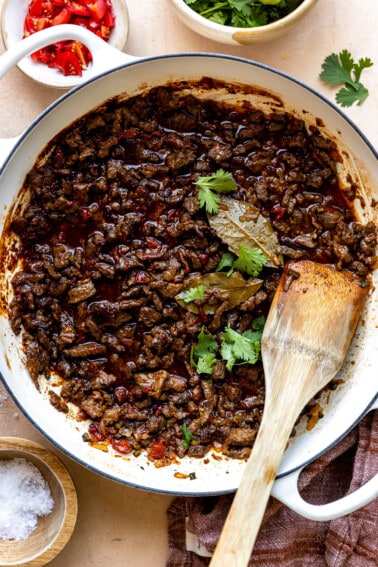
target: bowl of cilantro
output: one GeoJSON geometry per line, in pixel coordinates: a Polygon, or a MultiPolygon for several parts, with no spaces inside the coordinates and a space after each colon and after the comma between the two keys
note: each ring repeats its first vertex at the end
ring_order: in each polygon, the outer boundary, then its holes
{"type": "Polygon", "coordinates": [[[246,45],[273,40],[289,32],[309,11],[315,4],[317,0],[168,0],[178,18],[196,33],[214,41],[234,45],[246,45]]]}

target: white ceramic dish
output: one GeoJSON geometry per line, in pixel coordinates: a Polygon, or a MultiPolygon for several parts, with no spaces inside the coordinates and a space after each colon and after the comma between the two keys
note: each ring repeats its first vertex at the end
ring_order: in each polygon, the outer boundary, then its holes
{"type": "MultiPolygon", "coordinates": [[[[34,62],[29,55],[20,60],[17,65],[22,72],[36,81],[47,86],[64,89],[70,88],[85,81],[90,73],[84,71],[82,77],[78,76],[64,76],[61,72],[56,69],[52,69],[41,63],[34,62]]],[[[1,33],[4,44],[7,49],[19,43],[23,36],[23,27],[30,0],[5,0],[3,6],[1,14],[1,33]]],[[[116,19],[116,24],[110,35],[109,44],[116,49],[122,51],[126,43],[129,30],[129,19],[127,7],[125,0],[113,0],[113,9],[116,19]]]]}
{"type": "Polygon", "coordinates": [[[176,15],[182,22],[195,32],[204,37],[211,40],[226,44],[241,46],[272,41],[286,34],[299,24],[302,19],[312,8],[315,4],[317,0],[305,0],[293,11],[283,18],[267,25],[251,28],[245,28],[222,25],[214,22],[202,16],[195,11],[182,0],[168,0],[168,1],[176,15]]]}
{"type": "MultiPolygon", "coordinates": [[[[377,221],[377,209],[371,205],[378,197],[377,154],[358,129],[335,107],[311,89],[280,72],[251,61],[225,55],[195,54],[169,55],[137,60],[118,53],[118,67],[107,71],[65,94],[48,108],[17,140],[2,140],[0,149],[5,157],[0,172],[0,205],[4,218],[12,205],[27,173],[39,153],[53,136],[77,118],[115,95],[131,96],[172,80],[194,80],[208,75],[232,85],[253,83],[255,87],[249,98],[260,109],[286,109],[324,132],[337,141],[343,161],[340,165],[340,177],[346,184],[348,175],[357,180],[360,188],[357,206],[362,218],[377,221]]],[[[4,311],[0,318],[0,371],[6,386],[20,407],[37,428],[62,450],[85,466],[101,474],[131,486],[165,493],[191,495],[207,495],[231,492],[236,489],[244,469],[244,462],[215,456],[200,460],[185,458],[180,463],[158,469],[144,457],[128,458],[100,451],[83,442],[82,435],[85,426],[56,411],[50,404],[43,383],[41,393],[37,391],[25,368],[19,342],[13,334],[4,311]]],[[[287,450],[279,471],[275,495],[285,502],[287,492],[285,482],[296,476],[302,467],[335,443],[351,429],[374,404],[378,388],[376,368],[377,353],[378,277],[376,272],[374,291],[368,301],[356,336],[340,375],[344,382],[337,390],[328,394],[322,401],[325,415],[311,432],[299,427],[296,437],[287,450]]],[[[361,494],[357,491],[354,503],[338,502],[326,515],[335,517],[364,504],[378,495],[378,476],[368,483],[361,494]]],[[[95,56],[94,69],[110,59],[114,50],[108,45],[98,50],[85,30],[81,30],[83,43],[87,42],[95,56]]],[[[18,46],[0,58],[0,78],[25,51],[18,46]]],[[[238,94],[215,88],[211,95],[220,99],[238,99],[238,94]]],[[[7,283],[1,282],[3,303],[7,283]]],[[[51,40],[51,35],[44,33],[44,41],[51,40]]],[[[70,34],[70,26],[64,26],[64,33],[70,34]]],[[[317,519],[321,519],[321,510],[317,508],[317,519]]],[[[301,513],[307,513],[301,503],[301,513]]],[[[298,502],[292,505],[298,510],[298,502]]]]}

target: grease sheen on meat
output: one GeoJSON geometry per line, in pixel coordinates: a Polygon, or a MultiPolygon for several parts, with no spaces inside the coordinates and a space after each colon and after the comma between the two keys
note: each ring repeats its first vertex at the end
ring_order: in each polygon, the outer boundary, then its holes
{"type": "Polygon", "coordinates": [[[190,275],[214,272],[227,247],[215,234],[198,202],[196,180],[221,168],[232,173],[238,187],[231,197],[250,202],[271,220],[285,258],[306,258],[333,263],[364,281],[372,266],[377,235],[373,224],[361,225],[356,219],[351,205],[354,187],[347,192],[339,189],[335,163],[338,158],[336,146],[315,128],[308,130],[303,121],[285,112],[266,115],[246,103],[237,107],[183,95],[167,85],[127,100],[112,100],[70,126],[52,140],[26,178],[24,189],[31,196],[28,204],[10,226],[20,239],[18,254],[23,263],[12,279],[14,295],[9,311],[13,332],[22,334],[28,369],[36,383],[41,373],[62,377],[61,394],[51,393],[51,402],[63,412],[71,402],[79,408],[79,419],[89,420],[87,441],[109,441],[115,449],[125,453],[146,450],[149,458],[163,465],[185,455],[203,457],[212,446],[232,457],[248,457],[261,418],[264,401],[263,369],[261,363],[236,365],[231,373],[220,360],[211,376],[198,373],[189,356],[202,328],[217,341],[227,324],[240,333],[250,328],[254,318],[267,313],[282,270],[264,267],[262,274],[263,284],[258,293],[237,307],[203,317],[180,306],[175,299],[190,275]],[[184,430],[191,431],[191,443],[185,442],[184,430]]]}

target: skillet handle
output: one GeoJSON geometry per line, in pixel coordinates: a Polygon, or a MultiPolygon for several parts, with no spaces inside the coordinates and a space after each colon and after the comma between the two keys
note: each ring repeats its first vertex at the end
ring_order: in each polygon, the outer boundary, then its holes
{"type": "MultiPolygon", "coordinates": [[[[304,467],[302,467],[285,476],[275,480],[271,494],[287,506],[302,516],[309,519],[317,521],[329,521],[353,512],[358,509],[368,504],[378,497],[378,474],[377,474],[357,490],[333,502],[321,505],[310,504],[303,499],[298,490],[298,479],[304,467]]],[[[378,408],[378,396],[375,401],[367,410],[364,415],[370,411],[378,408]]]]}
{"type": "Polygon", "coordinates": [[[56,42],[66,40],[76,40],[85,44],[92,53],[93,61],[86,71],[84,77],[68,77],[76,84],[81,83],[98,75],[106,71],[139,58],[124,53],[115,48],[85,28],[81,26],[70,24],[61,24],[63,25],[53,26],[35,33],[21,40],[10,47],[5,53],[0,56],[0,79],[23,58],[28,55],[41,48],[56,42]]]}

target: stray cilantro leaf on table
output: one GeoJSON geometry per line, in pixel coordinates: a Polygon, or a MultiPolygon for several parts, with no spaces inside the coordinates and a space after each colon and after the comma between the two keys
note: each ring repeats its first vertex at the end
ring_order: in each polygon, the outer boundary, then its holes
{"type": "Polygon", "coordinates": [[[220,197],[217,193],[222,193],[234,191],[237,187],[231,173],[225,171],[220,169],[210,176],[205,176],[199,177],[195,184],[199,187],[198,198],[201,207],[205,207],[206,211],[210,214],[215,214],[219,212],[220,197]]]}
{"type": "Polygon", "coordinates": [[[360,82],[361,72],[365,69],[374,65],[372,61],[369,57],[361,58],[356,62],[348,50],[345,49],[338,54],[333,53],[326,57],[322,65],[322,71],[319,76],[323,81],[331,85],[343,85],[336,94],[336,102],[343,107],[349,107],[356,103],[359,105],[366,99],[369,93],[368,89],[360,82]]]}

